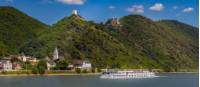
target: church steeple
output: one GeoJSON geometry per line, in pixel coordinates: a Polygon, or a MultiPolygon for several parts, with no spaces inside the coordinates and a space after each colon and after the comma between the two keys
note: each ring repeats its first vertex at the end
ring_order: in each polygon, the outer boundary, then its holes
{"type": "Polygon", "coordinates": [[[55,60],[59,59],[59,53],[57,47],[56,47],[53,53],[53,59],[55,60]]]}

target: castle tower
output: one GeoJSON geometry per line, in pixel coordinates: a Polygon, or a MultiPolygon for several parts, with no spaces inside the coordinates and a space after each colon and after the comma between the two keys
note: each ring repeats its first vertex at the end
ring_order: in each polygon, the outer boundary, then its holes
{"type": "Polygon", "coordinates": [[[117,26],[120,25],[120,22],[118,18],[114,18],[114,16],[111,21],[111,25],[113,26],[117,26]]]}
{"type": "Polygon", "coordinates": [[[78,11],[77,10],[73,10],[72,13],[72,15],[78,15],[78,11]]]}
{"type": "Polygon", "coordinates": [[[55,60],[59,59],[59,53],[57,47],[56,47],[53,53],[53,60],[55,60]]]}
{"type": "Polygon", "coordinates": [[[116,21],[119,26],[120,24],[120,22],[118,18],[116,18],[116,21]]]}

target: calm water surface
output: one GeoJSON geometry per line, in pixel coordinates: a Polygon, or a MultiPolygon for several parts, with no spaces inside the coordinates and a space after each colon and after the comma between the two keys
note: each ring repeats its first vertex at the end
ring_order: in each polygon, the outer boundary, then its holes
{"type": "Polygon", "coordinates": [[[198,87],[198,74],[159,74],[160,76],[164,76],[162,77],[147,79],[141,79],[123,80],[116,80],[100,79],[99,76],[41,76],[23,77],[0,77],[0,87],[198,87]]]}

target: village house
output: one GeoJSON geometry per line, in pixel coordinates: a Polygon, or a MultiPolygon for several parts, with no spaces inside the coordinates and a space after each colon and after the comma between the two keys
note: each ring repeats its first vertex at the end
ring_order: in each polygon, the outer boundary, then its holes
{"type": "Polygon", "coordinates": [[[47,61],[47,70],[51,70],[52,68],[56,67],[56,63],[53,61],[47,61]]]}
{"type": "Polygon", "coordinates": [[[70,70],[74,69],[74,65],[73,64],[69,64],[68,67],[69,71],[70,70]]]}
{"type": "Polygon", "coordinates": [[[7,57],[2,58],[0,61],[0,70],[3,71],[19,70],[23,69],[22,68],[22,64],[19,62],[27,62],[27,61],[31,63],[33,65],[35,65],[40,61],[36,59],[38,58],[27,56],[26,56],[22,54],[23,55],[11,55],[7,57]]]}
{"type": "Polygon", "coordinates": [[[21,70],[22,69],[22,65],[20,63],[16,62],[12,64],[13,71],[14,70],[21,70]]]}
{"type": "Polygon", "coordinates": [[[40,61],[38,60],[37,59],[37,58],[29,56],[25,56],[23,53],[21,57],[20,55],[19,58],[22,62],[29,62],[33,65],[35,65],[40,61]]]}
{"type": "Polygon", "coordinates": [[[74,67],[77,68],[81,69],[84,70],[82,69],[90,70],[92,67],[91,63],[87,60],[74,60],[73,63],[74,67]]]}
{"type": "Polygon", "coordinates": [[[1,61],[0,59],[0,70],[3,71],[11,71],[12,69],[12,65],[11,61],[6,59],[2,59],[1,61]]]}

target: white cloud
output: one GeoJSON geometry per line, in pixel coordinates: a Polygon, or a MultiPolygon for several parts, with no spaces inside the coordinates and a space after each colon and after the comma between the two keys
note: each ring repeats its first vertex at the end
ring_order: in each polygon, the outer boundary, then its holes
{"type": "Polygon", "coordinates": [[[190,7],[183,9],[182,13],[183,12],[185,13],[189,13],[193,12],[194,8],[190,7]]]}
{"type": "Polygon", "coordinates": [[[142,5],[134,5],[126,10],[129,11],[127,12],[139,14],[144,13],[144,6],[142,5]]]}
{"type": "Polygon", "coordinates": [[[110,6],[107,8],[111,9],[115,9],[117,7],[113,6],[110,6]]]}
{"type": "Polygon", "coordinates": [[[64,4],[73,5],[83,5],[85,2],[85,0],[56,0],[56,1],[64,4]]]}
{"type": "Polygon", "coordinates": [[[164,9],[164,5],[161,3],[156,3],[148,9],[151,9],[149,10],[158,11],[162,11],[164,9]]]}

